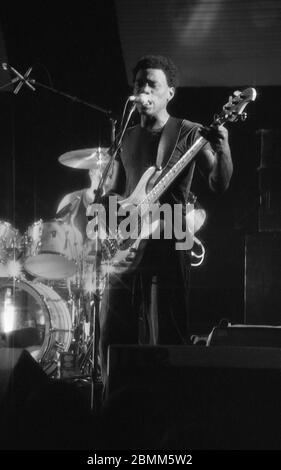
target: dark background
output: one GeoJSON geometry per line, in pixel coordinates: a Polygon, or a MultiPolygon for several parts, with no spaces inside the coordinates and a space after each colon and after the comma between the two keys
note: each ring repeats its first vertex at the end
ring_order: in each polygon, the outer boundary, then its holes
{"type": "MultiPolygon", "coordinates": [[[[66,151],[83,148],[110,145],[110,122],[107,115],[38,87],[34,93],[24,86],[18,95],[5,91],[0,92],[0,124],[1,128],[0,151],[1,164],[0,207],[0,219],[9,221],[22,232],[32,223],[40,218],[47,220],[53,217],[58,203],[65,194],[89,185],[87,171],[68,168],[59,164],[58,157],[66,151]]],[[[111,110],[119,117],[126,98],[131,92],[126,73],[120,42],[114,5],[112,1],[104,0],[100,2],[83,2],[84,5],[57,10],[48,3],[39,3],[34,7],[17,8],[12,4],[2,8],[0,19],[8,62],[22,73],[33,64],[32,77],[45,84],[86,101],[111,110]]],[[[207,211],[207,223],[200,233],[200,237],[206,249],[206,256],[203,266],[192,269],[192,285],[190,298],[192,327],[194,331],[206,332],[223,317],[235,322],[244,322],[244,287],[245,235],[258,232],[259,185],[257,169],[260,163],[259,142],[256,132],[260,129],[281,129],[280,107],[281,87],[264,87],[257,87],[258,95],[256,102],[248,106],[248,118],[247,122],[228,125],[234,165],[234,174],[229,190],[222,197],[212,194],[200,176],[196,174],[193,189],[202,205],[207,211]]],[[[178,92],[170,114],[208,124],[233,92],[233,88],[182,88],[178,92]]]]}

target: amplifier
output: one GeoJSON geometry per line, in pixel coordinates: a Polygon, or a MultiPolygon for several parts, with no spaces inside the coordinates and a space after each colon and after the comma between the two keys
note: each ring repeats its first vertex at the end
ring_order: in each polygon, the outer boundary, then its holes
{"type": "MultiPolygon", "coordinates": [[[[157,346],[113,345],[109,346],[108,363],[109,376],[107,394],[125,385],[135,385],[145,381],[156,382],[164,381],[166,385],[180,377],[185,380],[193,375],[204,375],[206,370],[214,377],[217,371],[234,370],[242,370],[247,371],[251,369],[257,373],[264,370],[277,370],[280,375],[281,368],[281,347],[266,347],[245,345],[240,347],[225,344],[218,348],[202,346],[157,346]]],[[[278,338],[275,343],[280,345],[280,330],[276,329],[278,338]]]]}
{"type": "Polygon", "coordinates": [[[218,326],[214,328],[209,336],[207,343],[208,346],[239,346],[244,347],[281,348],[281,326],[259,325],[228,325],[226,326],[218,326]]]}

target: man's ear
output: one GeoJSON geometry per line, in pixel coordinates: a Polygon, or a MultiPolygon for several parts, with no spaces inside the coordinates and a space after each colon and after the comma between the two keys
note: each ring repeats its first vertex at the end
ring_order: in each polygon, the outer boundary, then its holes
{"type": "Polygon", "coordinates": [[[168,101],[171,101],[173,98],[175,94],[175,87],[169,87],[169,92],[168,101]]]}

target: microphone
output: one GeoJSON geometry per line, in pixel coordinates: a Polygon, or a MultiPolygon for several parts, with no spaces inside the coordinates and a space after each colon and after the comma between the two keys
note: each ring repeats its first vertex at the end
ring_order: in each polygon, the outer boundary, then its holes
{"type": "Polygon", "coordinates": [[[143,93],[142,93],[138,95],[133,95],[129,96],[129,101],[133,102],[134,103],[139,103],[144,106],[152,104],[151,103],[151,101],[147,95],[143,93]]]}

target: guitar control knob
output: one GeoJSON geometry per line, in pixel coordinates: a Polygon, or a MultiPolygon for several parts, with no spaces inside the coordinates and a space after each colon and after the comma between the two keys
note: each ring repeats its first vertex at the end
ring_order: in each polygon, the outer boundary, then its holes
{"type": "Polygon", "coordinates": [[[240,116],[241,120],[241,121],[245,121],[247,118],[247,114],[248,113],[244,112],[243,113],[242,112],[240,116]]]}

